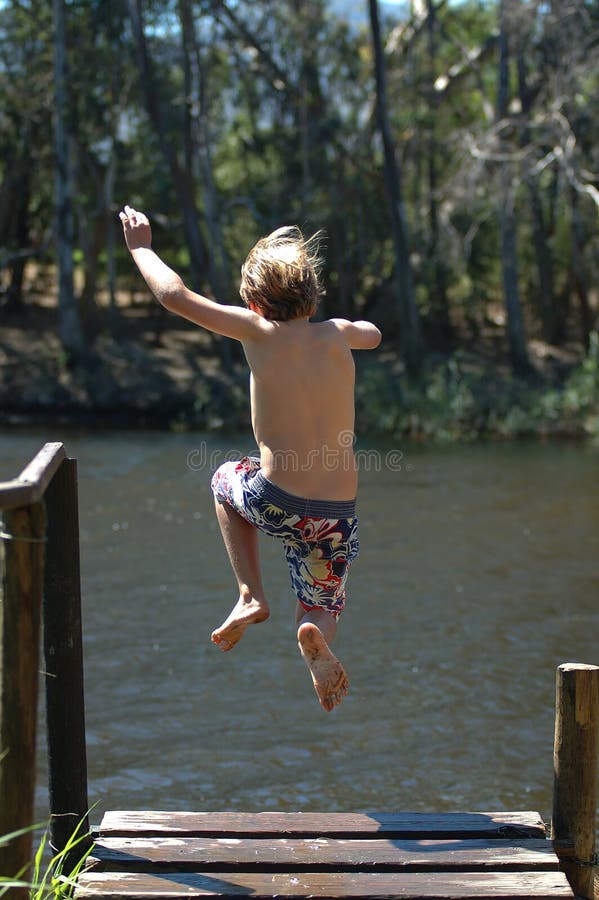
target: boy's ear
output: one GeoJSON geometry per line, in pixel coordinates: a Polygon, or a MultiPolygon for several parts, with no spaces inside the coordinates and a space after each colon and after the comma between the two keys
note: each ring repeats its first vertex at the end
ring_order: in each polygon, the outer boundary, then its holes
{"type": "Polygon", "coordinates": [[[247,306],[249,310],[257,314],[262,317],[264,317],[264,315],[263,310],[252,301],[248,301],[247,306]]]}

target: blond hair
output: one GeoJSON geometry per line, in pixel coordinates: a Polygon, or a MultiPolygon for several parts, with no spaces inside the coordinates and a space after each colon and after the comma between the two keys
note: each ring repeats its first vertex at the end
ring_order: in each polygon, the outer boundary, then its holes
{"type": "Polygon", "coordinates": [[[246,306],[252,304],[259,308],[267,320],[286,321],[314,314],[320,297],[324,292],[319,277],[322,261],[319,255],[319,244],[320,232],[306,240],[298,226],[284,226],[259,240],[249,253],[241,269],[240,294],[246,306]]]}

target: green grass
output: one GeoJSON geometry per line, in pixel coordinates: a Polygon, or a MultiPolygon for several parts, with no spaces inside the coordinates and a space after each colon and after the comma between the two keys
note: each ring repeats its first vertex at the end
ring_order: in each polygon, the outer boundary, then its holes
{"type": "MultiPolygon", "coordinates": [[[[92,848],[85,849],[81,846],[88,837],[87,833],[81,833],[82,822],[80,822],[63,849],[47,860],[47,849],[49,845],[49,828],[47,827],[42,835],[33,860],[30,879],[27,878],[28,866],[14,877],[0,876],[0,897],[5,896],[12,888],[28,888],[30,900],[59,900],[70,896],[76,884],[76,880],[92,848]],[[68,863],[68,859],[78,859],[75,865],[68,863]],[[80,857],[75,851],[79,847],[81,851],[80,857]],[[64,870],[68,865],[68,871],[64,870]]],[[[0,846],[28,832],[38,830],[41,826],[35,825],[0,837],[0,846]]]]}

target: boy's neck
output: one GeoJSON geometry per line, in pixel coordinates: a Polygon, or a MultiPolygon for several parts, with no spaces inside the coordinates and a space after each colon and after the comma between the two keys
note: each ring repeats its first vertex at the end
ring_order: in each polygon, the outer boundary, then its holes
{"type": "Polygon", "coordinates": [[[279,324],[291,325],[295,324],[304,323],[309,323],[311,316],[306,316],[302,317],[280,321],[279,320],[279,324]]]}

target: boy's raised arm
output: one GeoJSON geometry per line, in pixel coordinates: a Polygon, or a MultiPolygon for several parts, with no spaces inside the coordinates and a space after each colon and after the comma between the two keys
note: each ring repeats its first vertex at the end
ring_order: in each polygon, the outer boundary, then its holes
{"type": "Polygon", "coordinates": [[[213,332],[242,341],[258,335],[261,324],[260,316],[250,310],[242,307],[217,303],[188,289],[178,274],[165,264],[151,247],[152,237],[149,221],[144,214],[126,205],[119,216],[122,223],[126,244],[137,266],[149,289],[165,308],[213,332]]]}

